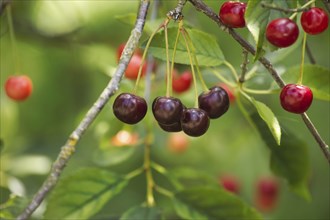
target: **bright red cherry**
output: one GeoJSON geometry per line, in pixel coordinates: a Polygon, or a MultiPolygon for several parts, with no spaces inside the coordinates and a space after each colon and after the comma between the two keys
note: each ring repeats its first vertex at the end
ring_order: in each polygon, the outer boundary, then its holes
{"type": "Polygon", "coordinates": [[[174,92],[178,93],[182,93],[188,90],[189,90],[190,87],[192,82],[192,75],[190,71],[186,71],[184,72],[180,75],[177,74],[177,71],[174,71],[173,73],[172,88],[174,92]]]}
{"type": "MultiPolygon", "coordinates": [[[[129,79],[135,80],[138,76],[138,72],[140,67],[142,63],[142,53],[139,49],[135,51],[129,63],[125,72],[125,77],[129,79]]],[[[117,56],[118,62],[125,46],[125,43],[124,43],[120,45],[117,50],[117,56]]],[[[144,76],[146,72],[147,64],[145,61],[143,64],[141,76],[144,76]]]]}
{"type": "Polygon", "coordinates": [[[283,87],[281,92],[280,95],[280,99],[281,105],[286,111],[299,114],[305,112],[310,106],[313,100],[313,94],[310,88],[306,86],[302,85],[291,84],[287,84],[287,85],[283,87]]]}
{"type": "Polygon", "coordinates": [[[26,99],[31,95],[32,91],[32,82],[30,78],[28,76],[24,75],[19,75],[21,76],[10,76],[5,83],[5,89],[7,96],[14,100],[18,101],[22,101],[26,99]]]}
{"type": "Polygon", "coordinates": [[[327,13],[322,9],[320,8],[314,7],[309,10],[302,13],[301,18],[301,24],[305,32],[309,34],[314,35],[318,34],[326,30],[327,29],[329,20],[328,17],[327,13]]]}
{"type": "Polygon", "coordinates": [[[293,21],[287,18],[279,18],[274,20],[269,23],[266,29],[266,37],[269,42],[274,45],[281,48],[290,46],[291,45],[296,41],[299,35],[299,29],[296,23],[293,21]]]}
{"type": "Polygon", "coordinates": [[[229,175],[225,175],[220,178],[219,182],[223,187],[225,189],[230,192],[238,194],[239,192],[239,183],[236,177],[229,175]]]}
{"type": "Polygon", "coordinates": [[[241,28],[245,27],[245,21],[244,16],[246,7],[246,3],[230,1],[223,3],[220,9],[219,14],[220,19],[222,22],[224,24],[229,27],[234,28],[241,28]]]}
{"type": "Polygon", "coordinates": [[[258,208],[262,211],[271,211],[276,205],[278,199],[279,189],[278,183],[275,179],[271,178],[263,178],[258,181],[256,188],[257,186],[256,197],[256,201],[255,201],[258,208]]]}

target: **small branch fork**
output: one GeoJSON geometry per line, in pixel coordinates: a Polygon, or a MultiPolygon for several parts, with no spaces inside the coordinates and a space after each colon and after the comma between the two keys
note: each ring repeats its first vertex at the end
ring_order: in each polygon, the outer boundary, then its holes
{"type": "Polygon", "coordinates": [[[16,218],[19,220],[23,220],[28,219],[35,210],[41,203],[49,192],[57,183],[62,172],[75,151],[77,143],[78,143],[82,136],[109,100],[115,93],[118,90],[120,82],[125,71],[142,34],[150,1],[148,0],[141,0],[138,14],[134,29],[133,29],[122,54],[116,71],[112,79],[94,104],[89,110],[83,119],[77,127],[72,133],[63,147],[62,147],[58,157],[53,165],[49,175],[30,203],[21,214],[16,218]]]}
{"type": "MultiPolygon", "coordinates": [[[[254,47],[245,40],[237,33],[231,28],[229,28],[222,24],[217,14],[201,0],[189,0],[190,3],[199,11],[203,13],[211,19],[218,24],[219,28],[224,31],[231,35],[234,39],[236,41],[246,50],[253,55],[255,55],[256,51],[254,47]]],[[[300,116],[302,116],[304,122],[307,127],[320,147],[329,164],[330,164],[330,152],[329,147],[322,138],[317,130],[305,112],[300,116]]],[[[279,75],[272,65],[269,60],[264,57],[260,57],[258,61],[266,68],[280,88],[284,87],[285,83],[279,75]]],[[[324,1],[325,4],[328,4],[327,1],[324,1]]]]}

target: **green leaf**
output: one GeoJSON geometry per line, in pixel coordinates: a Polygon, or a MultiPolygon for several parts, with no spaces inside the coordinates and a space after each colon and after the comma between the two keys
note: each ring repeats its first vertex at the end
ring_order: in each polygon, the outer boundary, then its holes
{"type": "Polygon", "coordinates": [[[277,175],[285,178],[288,182],[292,191],[299,195],[307,200],[311,198],[307,187],[308,177],[310,170],[308,151],[306,144],[295,136],[295,135],[288,130],[285,130],[286,132],[282,134],[281,143],[280,147],[278,147],[276,142],[267,128],[266,124],[259,116],[256,112],[251,116],[255,123],[260,134],[262,138],[271,151],[271,155],[270,166],[273,172],[277,175]]]}
{"type": "Polygon", "coordinates": [[[159,208],[155,207],[147,207],[141,206],[137,206],[131,208],[127,211],[121,216],[120,220],[135,220],[133,219],[140,220],[147,220],[164,219],[161,212],[159,208]]]}
{"type": "MultiPolygon", "coordinates": [[[[320,66],[316,65],[309,64],[305,64],[304,67],[303,84],[307,86],[312,90],[314,98],[327,101],[330,101],[330,70],[320,66]]],[[[296,83],[298,80],[300,72],[300,66],[296,66],[288,69],[282,76],[284,80],[288,83],[296,83]]]]}
{"type": "Polygon", "coordinates": [[[117,194],[127,185],[129,181],[116,174],[101,169],[93,168],[87,168],[79,171],[73,175],[67,177],[60,181],[58,185],[53,192],[48,203],[45,215],[45,219],[87,219],[98,212],[105,204],[117,194]]]}
{"type": "Polygon", "coordinates": [[[264,52],[263,48],[265,40],[265,36],[266,28],[268,24],[273,18],[274,17],[281,17],[277,11],[273,10],[273,11],[268,8],[265,8],[261,6],[261,2],[268,4],[276,3],[277,6],[287,8],[287,4],[286,1],[264,0],[255,0],[251,1],[248,1],[247,7],[245,13],[245,19],[247,27],[252,35],[256,43],[256,53],[254,59],[254,61],[258,60],[263,54],[264,52]]]}
{"type": "Polygon", "coordinates": [[[93,155],[93,160],[97,165],[104,166],[109,166],[118,164],[123,162],[130,158],[134,153],[136,151],[136,147],[132,146],[128,146],[116,147],[112,146],[105,150],[99,149],[96,150],[93,155]]]}
{"type": "MultiPolygon", "coordinates": [[[[199,30],[193,29],[186,29],[193,43],[195,49],[195,53],[197,57],[198,63],[201,66],[217,66],[222,64],[225,60],[224,56],[219,46],[214,37],[206,33],[199,30]]],[[[162,60],[166,60],[166,54],[165,43],[164,30],[156,34],[149,48],[149,52],[154,56],[162,60]]],[[[175,63],[185,64],[190,65],[189,58],[184,39],[181,34],[178,42],[177,49],[175,59],[175,63]]],[[[172,59],[173,51],[177,33],[178,28],[168,28],[169,50],[169,55],[171,61],[172,59]]]]}
{"type": "MultiPolygon", "coordinates": [[[[3,203],[1,203],[0,208],[0,219],[15,219],[24,209],[28,203],[28,202],[25,198],[14,195],[11,195],[8,199],[8,200],[3,203]]],[[[2,197],[2,194],[1,195],[2,197]]]]}
{"type": "Polygon", "coordinates": [[[263,103],[258,101],[253,98],[251,98],[254,105],[259,115],[264,121],[267,125],[277,144],[278,145],[280,145],[281,137],[281,128],[279,123],[277,119],[274,114],[269,107],[268,107],[263,103]]]}
{"type": "Polygon", "coordinates": [[[241,199],[231,193],[219,188],[196,187],[192,188],[186,189],[175,194],[175,198],[173,200],[176,212],[179,216],[185,219],[196,219],[200,220],[205,219],[228,220],[235,219],[254,219],[252,220],[263,219],[258,212],[254,209],[245,204],[241,199]]]}

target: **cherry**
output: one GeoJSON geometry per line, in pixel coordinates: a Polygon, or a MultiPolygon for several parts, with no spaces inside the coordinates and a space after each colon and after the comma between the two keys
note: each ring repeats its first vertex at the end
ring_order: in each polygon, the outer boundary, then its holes
{"type": "Polygon", "coordinates": [[[6,80],[5,85],[5,89],[7,96],[14,100],[18,101],[22,101],[26,99],[31,95],[32,91],[32,82],[30,78],[28,76],[24,75],[21,75],[17,76],[11,76],[6,80]]]}
{"type": "Polygon", "coordinates": [[[225,189],[230,192],[238,194],[239,192],[239,184],[237,178],[233,177],[235,176],[228,175],[226,175],[221,177],[219,182],[223,187],[225,189]]]}
{"type": "Polygon", "coordinates": [[[168,143],[167,146],[170,151],[174,153],[182,153],[186,151],[189,145],[189,140],[187,136],[182,132],[178,132],[180,133],[174,133],[170,135],[168,139],[168,143]]]}
{"type": "Polygon", "coordinates": [[[203,135],[208,130],[209,124],[209,118],[207,114],[204,110],[197,108],[188,108],[183,110],[181,121],[182,130],[188,135],[190,136],[197,137],[203,135]]]}
{"type": "Polygon", "coordinates": [[[222,22],[224,24],[229,27],[234,28],[241,28],[245,27],[245,21],[244,16],[246,7],[246,3],[230,1],[223,3],[220,9],[219,14],[220,19],[222,22]]]}
{"type": "Polygon", "coordinates": [[[321,33],[327,29],[329,20],[328,17],[327,13],[322,9],[317,7],[313,7],[307,11],[303,12],[301,16],[301,23],[302,27],[306,33],[313,35],[315,35],[321,33]]]}
{"type": "Polygon", "coordinates": [[[281,92],[280,95],[280,99],[281,105],[286,111],[299,114],[305,112],[310,106],[313,100],[313,94],[309,87],[302,85],[291,84],[287,84],[287,85],[283,87],[281,92]]]}
{"type": "Polygon", "coordinates": [[[256,204],[259,209],[263,211],[271,211],[275,206],[278,200],[279,188],[278,184],[276,180],[272,178],[263,178],[259,180],[258,179],[257,185],[256,200],[256,204]]]}
{"type": "Polygon", "coordinates": [[[227,93],[229,98],[230,103],[234,103],[236,98],[232,88],[227,85],[228,84],[223,83],[219,83],[218,86],[223,88],[227,93]]]}
{"type": "Polygon", "coordinates": [[[177,132],[182,131],[181,122],[179,121],[180,122],[176,122],[172,124],[166,124],[158,123],[161,128],[165,131],[170,132],[177,132]]]}
{"type": "Polygon", "coordinates": [[[121,121],[128,124],[135,124],[142,120],[146,114],[147,110],[147,104],[145,100],[141,97],[128,93],[121,93],[115,100],[113,106],[113,111],[116,117],[121,121]]]}
{"type": "Polygon", "coordinates": [[[296,23],[293,21],[287,18],[279,18],[274,20],[269,23],[266,29],[266,37],[269,42],[274,45],[278,47],[287,47],[293,44],[297,39],[299,35],[299,29],[296,23]]]}
{"type": "Polygon", "coordinates": [[[183,105],[179,99],[172,97],[158,97],[153,101],[152,105],[152,109],[155,119],[160,123],[164,125],[171,125],[179,122],[184,108],[183,105]]]}
{"type": "Polygon", "coordinates": [[[173,74],[172,87],[173,91],[177,93],[182,93],[188,90],[189,90],[190,87],[192,82],[192,75],[190,71],[186,71],[184,72],[180,75],[179,76],[175,70],[173,74]]]}
{"type": "MultiPolygon", "coordinates": [[[[125,72],[125,76],[126,78],[134,80],[137,79],[139,69],[142,63],[142,53],[140,50],[136,50],[138,51],[134,52],[125,72]]],[[[120,45],[117,50],[117,56],[118,62],[125,46],[125,44],[124,43],[120,45]]],[[[142,68],[141,76],[145,75],[147,66],[147,64],[148,63],[144,62],[142,68]]]]}
{"type": "Polygon", "coordinates": [[[229,97],[227,93],[223,88],[217,86],[210,88],[210,91],[201,93],[198,98],[199,108],[200,108],[207,112],[208,116],[212,119],[218,118],[222,115],[228,110],[229,106],[229,97]]]}

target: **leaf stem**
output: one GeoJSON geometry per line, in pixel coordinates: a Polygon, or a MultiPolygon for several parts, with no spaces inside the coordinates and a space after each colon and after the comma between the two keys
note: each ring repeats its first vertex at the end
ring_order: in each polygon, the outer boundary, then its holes
{"type": "Polygon", "coordinates": [[[248,56],[248,52],[247,50],[243,48],[243,61],[241,65],[241,70],[242,68],[240,79],[239,77],[239,82],[242,84],[245,80],[245,75],[247,71],[247,64],[249,63],[248,56]]]}
{"type": "Polygon", "coordinates": [[[226,84],[231,85],[229,86],[233,87],[237,86],[235,84],[231,82],[220,74],[220,73],[217,72],[213,69],[209,69],[214,75],[226,84]]]}
{"type": "Polygon", "coordinates": [[[303,78],[304,67],[305,55],[306,43],[307,35],[304,31],[303,41],[302,48],[302,53],[300,69],[300,73],[298,81],[298,84],[302,84],[303,78]]]}
{"type": "Polygon", "coordinates": [[[155,190],[161,194],[168,197],[173,198],[174,196],[174,194],[170,191],[164,188],[159,186],[160,185],[155,185],[155,190]]]}
{"type": "MultiPolygon", "coordinates": [[[[300,8],[303,12],[303,8],[304,9],[310,5],[314,4],[315,2],[315,0],[310,0],[312,1],[309,1],[300,8]]],[[[292,20],[296,17],[296,16],[299,11],[295,12],[288,18],[292,20]]]]}
{"type": "Polygon", "coordinates": [[[242,90],[245,92],[252,94],[258,94],[262,95],[269,94],[277,94],[279,91],[279,89],[269,90],[271,89],[267,90],[257,90],[251,89],[244,87],[242,87],[242,90]]]}
{"type": "Polygon", "coordinates": [[[125,175],[125,179],[131,179],[141,174],[144,170],[144,169],[145,168],[141,167],[139,168],[138,168],[125,175]]]}
{"type": "Polygon", "coordinates": [[[146,193],[147,206],[150,207],[156,206],[155,205],[155,201],[153,193],[153,189],[155,185],[152,175],[151,168],[151,162],[150,158],[151,150],[151,135],[153,135],[149,133],[146,138],[144,152],[145,150],[144,157],[144,165],[143,165],[146,175],[147,188],[146,193]]]}
{"type": "Polygon", "coordinates": [[[13,24],[11,8],[12,6],[9,4],[7,8],[7,12],[8,24],[10,37],[12,50],[13,54],[14,66],[15,70],[15,74],[20,73],[21,70],[20,61],[18,54],[17,46],[16,41],[15,33],[13,24]]]}
{"type": "Polygon", "coordinates": [[[309,10],[307,9],[305,5],[305,7],[293,8],[286,8],[280,7],[275,4],[269,4],[265,2],[261,2],[261,5],[262,7],[271,9],[281,11],[285,13],[288,13],[301,12],[309,10]]]}

